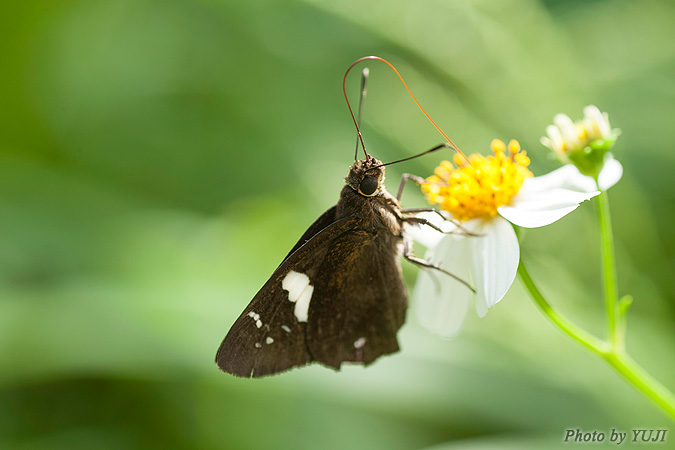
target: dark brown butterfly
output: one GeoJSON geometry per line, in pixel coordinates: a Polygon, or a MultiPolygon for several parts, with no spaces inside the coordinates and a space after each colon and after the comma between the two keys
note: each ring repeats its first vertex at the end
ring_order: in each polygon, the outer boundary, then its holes
{"type": "MultiPolygon", "coordinates": [[[[423,180],[406,174],[395,198],[384,187],[385,165],[403,161],[451,146],[442,144],[415,156],[385,164],[365,152],[365,158],[354,162],[347,176],[337,204],[320,216],[303,235],[233,325],[217,351],[216,362],[221,370],[242,377],[259,377],[276,373],[315,361],[338,370],[343,362],[371,363],[381,356],[399,351],[397,332],[406,319],[407,293],[399,262],[401,256],[417,264],[447,272],[411,254],[411,245],[404,231],[404,223],[432,225],[425,220],[409,214],[429,209],[401,210],[399,199],[406,179],[423,180]]],[[[361,101],[364,95],[366,74],[364,70],[361,101]]]]}

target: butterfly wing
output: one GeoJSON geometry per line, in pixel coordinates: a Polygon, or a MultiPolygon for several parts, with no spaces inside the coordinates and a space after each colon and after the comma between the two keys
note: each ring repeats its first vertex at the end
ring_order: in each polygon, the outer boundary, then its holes
{"type": "Polygon", "coordinates": [[[289,252],[282,262],[282,263],[299,248],[321,231],[336,221],[336,211],[337,207],[333,206],[325,212],[308,228],[295,245],[289,252]]]}
{"type": "MultiPolygon", "coordinates": [[[[336,239],[352,230],[360,220],[354,216],[344,218],[329,224],[319,231],[321,224],[329,221],[334,213],[332,208],[319,218],[307,231],[296,245],[295,250],[286,258],[256,295],[229,331],[218,350],[216,357],[216,362],[221,370],[241,377],[258,377],[275,373],[308,363],[313,360],[306,343],[306,321],[298,320],[297,314],[302,318],[302,309],[309,306],[308,299],[298,300],[297,290],[302,288],[303,276],[312,284],[321,265],[336,239]],[[286,279],[291,271],[299,275],[286,279]],[[295,302],[288,300],[291,294],[295,295],[295,302]],[[287,285],[293,281],[298,281],[295,287],[287,285]],[[306,242],[302,242],[307,235],[311,235],[306,242]]],[[[308,293],[312,297],[311,289],[308,293]]]]}
{"type": "Polygon", "coordinates": [[[316,280],[307,326],[307,342],[312,358],[325,365],[338,369],[343,361],[361,362],[368,365],[380,356],[398,351],[397,332],[404,322],[407,305],[407,294],[398,259],[398,245],[400,238],[388,233],[381,233],[374,237],[366,231],[357,231],[343,234],[334,239],[319,268],[320,273],[331,273],[335,275],[316,280]]]}

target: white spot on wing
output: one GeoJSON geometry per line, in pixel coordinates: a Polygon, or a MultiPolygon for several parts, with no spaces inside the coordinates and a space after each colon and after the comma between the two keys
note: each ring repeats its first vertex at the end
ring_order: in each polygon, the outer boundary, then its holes
{"type": "Polygon", "coordinates": [[[310,302],[313,292],[313,286],[308,285],[300,297],[297,301],[294,309],[294,313],[296,318],[299,322],[307,322],[308,316],[308,311],[310,302]]]}
{"type": "Polygon", "coordinates": [[[366,343],[366,339],[365,337],[361,337],[355,341],[353,345],[354,345],[354,347],[358,349],[362,348],[365,344],[366,343]]]}
{"type": "Polygon", "coordinates": [[[248,313],[248,317],[251,317],[255,322],[257,328],[261,328],[263,324],[261,320],[260,319],[260,315],[254,312],[255,311],[251,311],[248,313]]]}
{"type": "Polygon", "coordinates": [[[282,282],[282,288],[288,292],[288,299],[292,302],[296,302],[300,297],[305,289],[309,286],[310,282],[308,277],[304,274],[297,272],[291,270],[285,277],[282,282]]]}
{"type": "Polygon", "coordinates": [[[257,342],[254,344],[257,349],[258,347],[258,349],[262,347],[262,344],[257,342]]]}
{"type": "Polygon", "coordinates": [[[307,275],[297,272],[291,270],[282,281],[282,288],[288,292],[288,300],[295,303],[294,314],[299,322],[307,322],[309,305],[313,292],[313,288],[307,275]]]}
{"type": "Polygon", "coordinates": [[[271,337],[266,337],[266,344],[268,344],[268,345],[273,343],[274,341],[275,340],[271,337]]]}
{"type": "Polygon", "coordinates": [[[284,325],[281,326],[281,327],[285,332],[290,333],[291,331],[291,330],[288,326],[284,325]]]}

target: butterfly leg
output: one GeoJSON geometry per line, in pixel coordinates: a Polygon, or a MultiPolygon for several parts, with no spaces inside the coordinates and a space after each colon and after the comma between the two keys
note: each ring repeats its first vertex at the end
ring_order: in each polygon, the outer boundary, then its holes
{"type": "Polygon", "coordinates": [[[404,209],[403,208],[402,213],[410,213],[429,212],[433,212],[444,220],[447,220],[458,226],[459,226],[459,223],[453,219],[449,219],[444,216],[441,212],[434,208],[410,208],[408,209],[404,209]]]}
{"type": "Polygon", "coordinates": [[[404,217],[402,221],[413,224],[426,225],[444,234],[455,234],[471,236],[473,237],[482,236],[482,234],[474,233],[464,228],[456,221],[452,219],[449,219],[442,215],[439,211],[432,208],[414,208],[401,211],[404,213],[427,212],[433,212],[437,214],[445,220],[450,221],[457,228],[456,230],[444,231],[436,225],[421,217],[414,216],[410,217],[404,217]]]}
{"type": "Polygon", "coordinates": [[[401,199],[402,193],[405,185],[408,180],[412,180],[415,181],[418,185],[424,183],[425,179],[421,177],[412,174],[406,173],[404,173],[402,177],[396,197],[396,199],[400,201],[401,199]]]}
{"type": "Polygon", "coordinates": [[[438,270],[444,273],[453,278],[459,282],[463,284],[474,293],[476,292],[475,288],[466,281],[436,264],[430,262],[422,258],[420,258],[412,254],[412,245],[409,238],[404,235],[403,240],[404,246],[404,250],[403,255],[405,259],[412,263],[426,268],[438,270]]]}
{"type": "MultiPolygon", "coordinates": [[[[469,231],[462,227],[458,222],[453,219],[449,219],[436,209],[432,208],[413,208],[411,209],[406,209],[402,210],[402,213],[432,212],[436,214],[444,220],[450,221],[452,223],[462,232],[460,233],[455,231],[447,232],[443,232],[440,228],[424,219],[415,217],[404,217],[403,220],[409,223],[415,223],[429,226],[437,231],[449,234],[462,234],[472,236],[479,236],[481,235],[469,231]]],[[[405,184],[409,180],[415,181],[418,185],[424,183],[425,179],[414,174],[404,173],[401,182],[399,186],[396,198],[400,202],[405,184]]]]}
{"type": "Polygon", "coordinates": [[[475,237],[483,236],[483,234],[472,232],[462,226],[459,222],[454,219],[450,219],[446,217],[439,211],[433,208],[413,208],[409,209],[401,210],[404,213],[433,212],[445,220],[451,222],[458,230],[443,231],[437,226],[422,218],[418,217],[404,217],[403,220],[409,223],[415,223],[429,226],[438,231],[448,234],[458,234],[475,237]]]}

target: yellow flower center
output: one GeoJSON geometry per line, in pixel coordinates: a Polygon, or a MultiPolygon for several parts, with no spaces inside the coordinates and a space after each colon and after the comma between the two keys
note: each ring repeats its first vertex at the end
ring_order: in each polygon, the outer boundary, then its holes
{"type": "Polygon", "coordinates": [[[495,138],[490,144],[495,156],[469,155],[469,164],[459,155],[455,155],[454,160],[456,167],[448,161],[444,161],[436,169],[433,176],[429,177],[420,187],[430,203],[437,204],[444,210],[450,212],[456,220],[463,221],[478,217],[489,218],[497,215],[497,207],[509,204],[513,196],[517,194],[526,178],[533,176],[532,172],[526,167],[531,163],[525,151],[521,151],[519,143],[513,139],[509,142],[507,155],[505,143],[495,138]]]}

